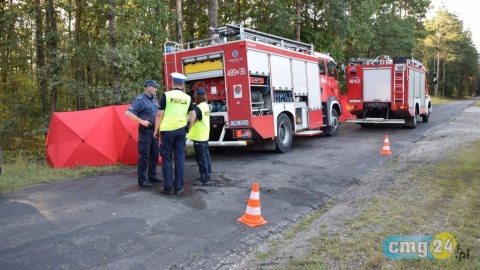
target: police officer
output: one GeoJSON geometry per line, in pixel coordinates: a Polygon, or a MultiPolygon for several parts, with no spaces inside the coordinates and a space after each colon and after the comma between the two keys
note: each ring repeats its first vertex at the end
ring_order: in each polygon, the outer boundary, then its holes
{"type": "Polygon", "coordinates": [[[196,102],[197,106],[195,107],[196,121],[190,129],[187,135],[187,138],[193,141],[196,161],[199,167],[200,176],[193,185],[198,186],[207,185],[207,183],[211,177],[211,161],[208,142],[210,130],[210,109],[206,97],[206,92],[204,88],[198,88],[195,94],[196,102]]]}
{"type": "Polygon", "coordinates": [[[146,181],[157,183],[162,182],[157,177],[157,173],[156,171],[159,154],[159,144],[158,137],[154,137],[154,126],[155,120],[159,107],[157,99],[155,95],[157,90],[160,85],[154,80],[147,80],[144,85],[144,93],[136,97],[127,110],[125,114],[133,121],[139,124],[138,149],[139,158],[138,159],[138,186],[149,188],[153,185],[146,181]]]}
{"type": "Polygon", "coordinates": [[[162,157],[162,169],[164,184],[164,188],[161,192],[169,195],[176,194],[181,194],[184,190],[185,153],[186,143],[186,135],[188,127],[193,125],[195,118],[195,114],[193,104],[191,97],[184,92],[184,86],[186,78],[182,73],[171,73],[172,79],[172,85],[173,89],[163,94],[160,102],[155,124],[155,136],[160,130],[161,138],[161,142],[160,153],[162,157]],[[175,160],[175,167],[174,171],[175,179],[173,182],[172,153],[174,154],[175,160]],[[187,115],[190,117],[188,125],[187,115]]]}

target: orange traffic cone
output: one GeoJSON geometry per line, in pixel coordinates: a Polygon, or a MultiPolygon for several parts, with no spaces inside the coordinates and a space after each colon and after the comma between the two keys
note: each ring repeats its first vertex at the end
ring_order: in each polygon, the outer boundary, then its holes
{"type": "Polygon", "coordinates": [[[254,183],[252,189],[247,205],[245,214],[240,218],[236,219],[239,221],[251,227],[259,226],[267,223],[268,222],[262,218],[261,213],[259,193],[259,188],[258,183],[254,183]]]}
{"type": "Polygon", "coordinates": [[[383,147],[380,153],[382,155],[390,155],[393,153],[390,151],[389,140],[388,135],[385,135],[385,139],[383,145],[383,147]]]}

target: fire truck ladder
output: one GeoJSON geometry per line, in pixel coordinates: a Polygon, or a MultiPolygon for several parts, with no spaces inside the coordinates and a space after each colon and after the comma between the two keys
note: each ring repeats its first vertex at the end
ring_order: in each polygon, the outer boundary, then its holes
{"type": "MultiPolygon", "coordinates": [[[[184,50],[183,49],[183,46],[180,44],[176,42],[172,41],[166,41],[164,44],[164,61],[166,61],[166,57],[165,54],[173,53],[184,50]]],[[[177,72],[177,64],[176,57],[174,57],[174,64],[175,70],[171,71],[166,70],[165,73],[165,74],[169,74],[173,72],[177,72]]],[[[171,62],[167,63],[164,64],[166,64],[165,67],[167,67],[171,62]]]]}
{"type": "Polygon", "coordinates": [[[273,35],[250,29],[244,28],[242,24],[235,25],[231,24],[226,24],[226,25],[217,29],[216,31],[219,35],[220,40],[228,39],[243,40],[252,40],[262,42],[295,51],[300,52],[308,53],[313,55],[315,48],[313,44],[309,44],[273,35]]]}
{"type": "Polygon", "coordinates": [[[394,99],[395,103],[400,102],[404,105],[405,93],[405,76],[406,68],[404,64],[396,64],[395,66],[394,79],[394,99]]]}

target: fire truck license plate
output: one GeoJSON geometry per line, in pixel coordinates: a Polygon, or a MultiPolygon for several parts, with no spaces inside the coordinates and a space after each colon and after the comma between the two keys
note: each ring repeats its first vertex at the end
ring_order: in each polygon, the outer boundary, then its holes
{"type": "Polygon", "coordinates": [[[231,121],[230,122],[230,127],[237,126],[248,126],[249,124],[249,120],[233,120],[231,121]]]}

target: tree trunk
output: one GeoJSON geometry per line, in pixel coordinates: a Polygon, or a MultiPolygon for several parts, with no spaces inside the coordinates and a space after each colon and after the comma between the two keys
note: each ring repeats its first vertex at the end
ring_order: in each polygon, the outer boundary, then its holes
{"type": "Polygon", "coordinates": [[[218,0],[209,0],[208,12],[209,20],[208,37],[211,39],[215,32],[213,31],[216,30],[218,27],[218,8],[219,10],[218,4],[218,0]]]}
{"type": "Polygon", "coordinates": [[[77,91],[77,110],[81,110],[86,109],[85,103],[84,84],[85,86],[84,77],[85,77],[81,63],[80,59],[82,56],[79,52],[83,51],[83,41],[81,33],[82,31],[82,21],[83,9],[82,0],[76,0],[75,23],[74,36],[75,40],[76,52],[73,58],[72,62],[72,66],[74,71],[77,91]]]}
{"type": "Polygon", "coordinates": [[[43,33],[43,21],[41,1],[39,0],[35,0],[35,25],[36,59],[36,77],[37,85],[41,101],[42,109],[42,113],[45,114],[49,112],[48,99],[48,91],[47,82],[44,70],[45,70],[45,53],[43,33]]]}
{"type": "Polygon", "coordinates": [[[301,41],[301,4],[301,0],[295,0],[296,10],[295,34],[295,38],[297,41],[301,41]]]}
{"type": "Polygon", "coordinates": [[[57,58],[58,35],[53,0],[48,0],[47,5],[46,13],[47,19],[47,37],[48,35],[47,44],[47,51],[49,62],[49,71],[46,78],[49,78],[51,86],[50,93],[50,114],[56,111],[57,101],[58,81],[57,77],[60,69],[60,62],[57,58]]]}
{"type": "Polygon", "coordinates": [[[177,15],[176,32],[177,41],[179,44],[183,44],[183,36],[182,32],[183,28],[183,24],[182,5],[182,0],[176,0],[176,11],[177,15]]]}
{"type": "Polygon", "coordinates": [[[457,88],[457,98],[460,99],[463,95],[463,86],[464,78],[465,76],[463,72],[462,72],[460,76],[460,81],[458,82],[459,86],[457,88]]]}
{"type": "Polygon", "coordinates": [[[446,61],[444,61],[443,64],[443,77],[442,81],[444,82],[442,85],[442,97],[445,97],[445,90],[446,74],[445,70],[446,68],[446,61]]]}
{"type": "MultiPolygon", "coordinates": [[[[11,27],[4,21],[2,19],[1,23],[2,22],[1,26],[5,27],[6,25],[9,28],[0,30],[0,48],[1,66],[4,67],[8,67],[9,57],[9,48],[10,48],[8,40],[12,31],[13,23],[11,27]]],[[[3,87],[7,87],[6,86],[8,79],[8,68],[2,68],[1,71],[1,79],[0,79],[3,87]]],[[[5,8],[6,2],[5,0],[0,0],[0,18],[5,18],[6,16],[5,8]]]]}
{"type": "Polygon", "coordinates": [[[116,105],[120,104],[121,100],[120,78],[119,59],[117,50],[116,31],[116,14],[115,10],[116,6],[115,0],[109,0],[110,7],[109,14],[109,20],[110,42],[110,47],[112,51],[112,67],[113,77],[114,99],[114,104],[116,105]]]}
{"type": "Polygon", "coordinates": [[[236,2],[237,6],[237,21],[238,23],[242,23],[241,8],[241,0],[237,0],[236,2]]]}

